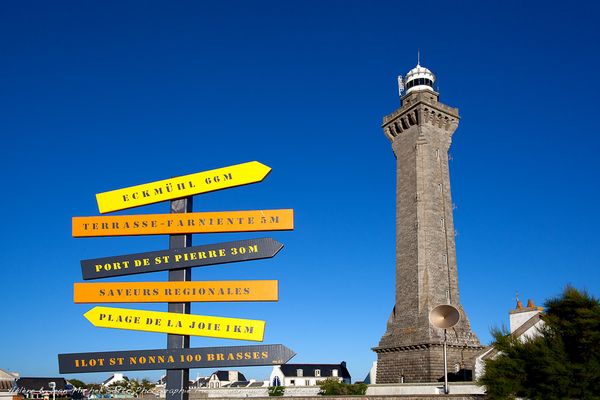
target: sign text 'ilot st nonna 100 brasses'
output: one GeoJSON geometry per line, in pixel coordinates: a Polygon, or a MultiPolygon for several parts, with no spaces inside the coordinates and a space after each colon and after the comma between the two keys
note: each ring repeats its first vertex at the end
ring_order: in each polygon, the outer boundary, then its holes
{"type": "Polygon", "coordinates": [[[206,233],[217,233],[262,231],[293,230],[293,209],[277,209],[275,210],[259,210],[237,211],[183,213],[159,214],[148,214],[117,216],[96,216],[72,217],[72,237],[126,236],[139,235],[181,234],[206,233]]]}
{"type": "Polygon", "coordinates": [[[283,248],[283,244],[271,238],[255,239],[227,242],[151,252],[91,259],[81,261],[83,280],[89,280],[109,277],[135,274],[192,267],[199,267],[211,265],[270,258],[274,256],[283,248]]]}
{"type": "Polygon", "coordinates": [[[132,330],[175,334],[243,340],[262,341],[264,336],[265,321],[233,318],[220,317],[140,310],[97,306],[83,315],[95,326],[99,327],[132,330]]]}
{"type": "Polygon", "coordinates": [[[204,281],[200,282],[184,281],[160,282],[127,282],[105,283],[74,283],[74,303],[124,303],[165,302],[236,302],[259,301],[278,301],[278,282],[274,280],[245,280],[243,281],[204,281]]]}
{"type": "Polygon", "coordinates": [[[280,344],[260,345],[195,348],[173,349],[162,349],[81,353],[63,354],[58,354],[59,368],[59,373],[63,374],[72,373],[104,372],[166,369],[234,367],[280,365],[284,364],[295,356],[295,352],[280,344]]]}
{"type": "Polygon", "coordinates": [[[243,185],[259,182],[263,180],[271,170],[271,168],[255,161],[177,177],[97,194],[96,197],[100,213],[106,213],[155,203],[243,185]]]}

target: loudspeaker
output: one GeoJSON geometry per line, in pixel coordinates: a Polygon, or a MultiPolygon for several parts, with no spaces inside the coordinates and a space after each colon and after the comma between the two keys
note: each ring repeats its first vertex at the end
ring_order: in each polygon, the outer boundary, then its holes
{"type": "Polygon", "coordinates": [[[430,323],[437,328],[446,329],[450,328],[454,326],[459,322],[460,318],[460,314],[457,308],[447,304],[443,304],[437,306],[430,311],[429,317],[430,323]]]}

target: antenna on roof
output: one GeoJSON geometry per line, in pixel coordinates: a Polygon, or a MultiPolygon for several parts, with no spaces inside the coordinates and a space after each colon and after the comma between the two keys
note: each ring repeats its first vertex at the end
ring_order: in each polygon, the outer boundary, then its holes
{"type": "Polygon", "coordinates": [[[417,56],[417,65],[420,65],[420,49],[418,49],[417,56]]]}

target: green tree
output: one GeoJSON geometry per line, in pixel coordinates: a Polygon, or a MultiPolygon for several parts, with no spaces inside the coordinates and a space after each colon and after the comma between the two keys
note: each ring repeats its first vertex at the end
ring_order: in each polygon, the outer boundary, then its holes
{"type": "Polygon", "coordinates": [[[108,391],[119,393],[125,393],[130,394],[136,397],[139,397],[152,392],[155,388],[155,384],[146,378],[145,378],[140,381],[139,379],[128,379],[115,382],[108,386],[108,391]]]}
{"type": "Polygon", "coordinates": [[[342,382],[335,378],[328,378],[324,380],[317,383],[320,388],[319,394],[324,396],[345,395],[366,395],[367,385],[363,383],[355,384],[347,384],[342,382]]]}
{"type": "Polygon", "coordinates": [[[285,391],[285,388],[282,386],[272,386],[268,388],[268,395],[271,396],[283,396],[285,391]]]}
{"type": "Polygon", "coordinates": [[[90,383],[85,385],[85,388],[91,391],[94,391],[99,393],[104,387],[100,384],[98,383],[90,383]]]}
{"type": "Polygon", "coordinates": [[[69,379],[68,382],[75,388],[85,388],[86,386],[86,385],[83,381],[76,379],[69,379]]]}
{"type": "Polygon", "coordinates": [[[600,399],[600,302],[596,298],[568,286],[561,296],[548,300],[545,304],[546,310],[542,317],[545,324],[537,337],[523,341],[511,336],[504,330],[494,330],[495,346],[500,353],[497,357],[486,361],[485,372],[479,382],[486,386],[488,399],[513,399],[517,397],[548,400],[571,399],[589,400],[600,399]]]}

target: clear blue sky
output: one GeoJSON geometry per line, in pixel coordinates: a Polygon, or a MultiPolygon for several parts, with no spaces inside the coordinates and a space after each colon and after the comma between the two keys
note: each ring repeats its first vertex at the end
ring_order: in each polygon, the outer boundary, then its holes
{"type": "MultiPolygon", "coordinates": [[[[282,343],[299,353],[293,361],[310,363],[347,361],[353,379],[363,379],[376,355],[369,349],[378,344],[394,301],[395,163],[391,148],[380,127],[382,117],[398,108],[396,77],[415,66],[417,49],[421,48],[421,62],[437,74],[442,102],[459,108],[462,118],[450,152],[461,300],[481,341],[490,342],[489,328],[506,323],[516,292],[539,303],[559,293],[567,283],[600,295],[598,186],[600,138],[597,118],[600,68],[598,6],[592,2],[430,2],[366,1],[298,2],[21,2],[0,4],[0,115],[2,184],[1,211],[2,316],[0,367],[31,376],[58,375],[57,353],[165,347],[166,335],[94,328],[82,316],[91,306],[72,303],[72,283],[81,281],[79,260],[167,248],[168,237],[73,239],[70,235],[70,217],[97,214],[95,193],[252,160],[270,165],[274,170],[263,183],[196,197],[195,211],[295,208],[297,230],[270,234],[287,246],[275,259],[193,270],[194,279],[279,279],[281,297],[279,303],[193,304],[193,313],[267,320],[265,343],[282,343]]],[[[194,235],[195,244],[265,236],[261,233],[194,235]]],[[[244,342],[193,337],[192,346],[238,345],[244,342]]],[[[270,368],[244,369],[248,377],[266,378],[270,368]]],[[[166,272],[135,276],[133,280],[166,280],[166,272]]],[[[166,203],[131,212],[169,212],[166,203]]],[[[102,379],[106,374],[76,376],[88,382],[102,379]]],[[[159,378],[161,370],[129,375],[159,378]]],[[[165,304],[144,307],[164,311],[165,304]]]]}

